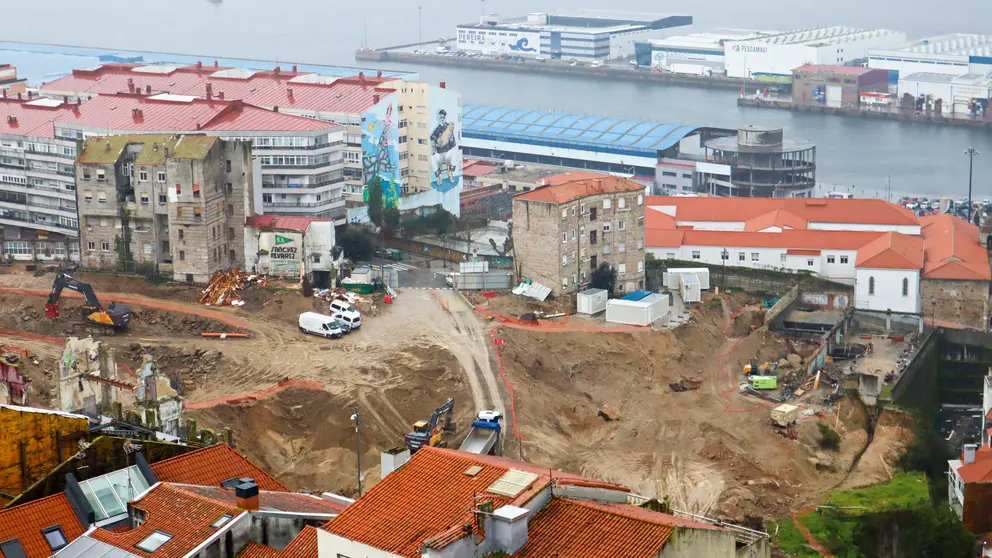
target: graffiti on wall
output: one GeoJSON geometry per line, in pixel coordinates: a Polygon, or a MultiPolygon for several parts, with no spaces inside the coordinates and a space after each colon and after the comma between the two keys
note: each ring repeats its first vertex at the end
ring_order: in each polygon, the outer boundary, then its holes
{"type": "Polygon", "coordinates": [[[398,207],[401,188],[399,157],[399,136],[397,124],[394,120],[397,114],[396,95],[390,95],[389,97],[362,114],[362,155],[364,188],[363,195],[364,201],[368,203],[369,187],[381,187],[383,207],[398,207]]]}
{"type": "Polygon", "coordinates": [[[461,190],[462,186],[461,118],[460,113],[459,95],[446,89],[436,88],[431,91],[430,103],[432,114],[430,127],[432,131],[429,139],[431,152],[431,189],[444,193],[461,190]]]}

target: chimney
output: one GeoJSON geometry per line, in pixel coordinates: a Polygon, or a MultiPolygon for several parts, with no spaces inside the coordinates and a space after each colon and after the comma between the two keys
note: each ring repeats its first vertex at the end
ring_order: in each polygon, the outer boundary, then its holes
{"type": "Polygon", "coordinates": [[[365,76],[364,72],[360,72],[359,75],[359,79],[360,83],[364,89],[366,83],[365,76]]]}
{"type": "Polygon", "coordinates": [[[962,460],[965,465],[969,464],[974,463],[976,458],[977,444],[965,444],[963,447],[963,458],[962,460]]]}
{"type": "Polygon", "coordinates": [[[152,92],[152,88],[151,85],[146,85],[146,95],[149,96],[150,96],[152,92]]]}
{"type": "Polygon", "coordinates": [[[490,500],[485,500],[478,503],[475,510],[473,510],[478,527],[478,531],[482,537],[485,537],[487,522],[493,514],[494,508],[494,503],[490,500]]]}
{"type": "Polygon", "coordinates": [[[279,106],[277,105],[273,107],[273,111],[277,113],[279,112],[279,106]]]}
{"type": "Polygon", "coordinates": [[[383,71],[379,70],[377,72],[377,78],[382,78],[382,72],[383,71]]]}
{"type": "Polygon", "coordinates": [[[274,75],[275,77],[279,77],[280,73],[280,68],[279,66],[275,66],[274,71],[274,75]]]}
{"type": "Polygon", "coordinates": [[[18,92],[17,96],[18,100],[22,100],[23,99],[22,94],[21,92],[18,92]]]}
{"type": "Polygon", "coordinates": [[[291,88],[287,88],[287,93],[289,98],[292,99],[293,97],[293,89],[291,88]]]}
{"type": "Polygon", "coordinates": [[[446,89],[446,82],[443,80],[441,80],[439,84],[439,87],[442,89],[446,89]]]}
{"type": "Polygon", "coordinates": [[[294,74],[298,73],[298,69],[297,65],[293,65],[292,67],[292,71],[294,74]]]}
{"type": "Polygon", "coordinates": [[[225,99],[225,95],[223,91],[219,91],[218,94],[218,98],[219,100],[223,100],[225,99]]]}
{"type": "Polygon", "coordinates": [[[197,61],[196,65],[197,73],[199,73],[202,69],[203,65],[202,61],[197,61]]]}
{"type": "Polygon", "coordinates": [[[139,108],[136,108],[132,109],[132,115],[135,120],[142,118],[143,114],[141,109],[139,108]]]}
{"type": "Polygon", "coordinates": [[[196,124],[196,130],[200,130],[201,129],[201,125],[198,121],[196,124]]]}
{"type": "Polygon", "coordinates": [[[27,92],[28,98],[29,100],[33,98],[33,92],[32,90],[28,90],[27,92]]]}
{"type": "Polygon", "coordinates": [[[249,479],[241,479],[249,482],[243,482],[235,487],[236,505],[240,508],[247,511],[255,511],[259,510],[259,487],[255,482],[249,479]]]}
{"type": "Polygon", "coordinates": [[[381,453],[381,478],[385,478],[389,474],[398,469],[410,460],[410,450],[404,446],[399,446],[388,450],[381,453]]]}
{"type": "Polygon", "coordinates": [[[211,83],[207,83],[206,86],[206,97],[208,100],[212,100],[213,96],[212,85],[211,83]]]}
{"type": "Polygon", "coordinates": [[[528,509],[507,505],[496,510],[492,515],[493,521],[491,534],[494,541],[494,548],[501,550],[512,556],[528,542],[528,509]]]}
{"type": "Polygon", "coordinates": [[[17,117],[12,115],[8,115],[7,120],[8,124],[12,125],[16,125],[18,121],[17,122],[17,117]]]}
{"type": "Polygon", "coordinates": [[[127,81],[129,93],[133,94],[135,91],[135,85],[133,79],[134,78],[128,78],[128,81],[127,81]]]}
{"type": "Polygon", "coordinates": [[[219,67],[219,63],[216,59],[213,64],[215,68],[217,68],[219,67]]]}
{"type": "Polygon", "coordinates": [[[380,94],[378,93],[374,93],[373,96],[373,104],[378,104],[380,101],[380,94]]]}

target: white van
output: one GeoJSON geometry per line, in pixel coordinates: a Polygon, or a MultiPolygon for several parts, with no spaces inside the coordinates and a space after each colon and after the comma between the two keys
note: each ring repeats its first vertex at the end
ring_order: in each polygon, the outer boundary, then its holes
{"type": "Polygon", "coordinates": [[[333,300],[330,305],[330,311],[333,317],[346,323],[352,330],[361,328],[361,315],[352,305],[345,301],[339,300],[333,300]]]}
{"type": "Polygon", "coordinates": [[[335,318],[323,315],[313,312],[304,312],[299,317],[299,328],[301,332],[308,333],[328,338],[340,338],[345,332],[336,323],[335,318]]]}

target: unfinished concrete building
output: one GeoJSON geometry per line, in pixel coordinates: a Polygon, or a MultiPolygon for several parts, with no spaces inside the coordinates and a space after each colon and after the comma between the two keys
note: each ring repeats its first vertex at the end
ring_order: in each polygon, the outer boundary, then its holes
{"type": "Polygon", "coordinates": [[[205,283],[215,271],[245,265],[243,234],[245,218],[254,214],[252,157],[250,143],[199,135],[121,135],[88,138],[77,160],[76,171],[82,264],[88,267],[160,273],[178,281],[205,283]]]}

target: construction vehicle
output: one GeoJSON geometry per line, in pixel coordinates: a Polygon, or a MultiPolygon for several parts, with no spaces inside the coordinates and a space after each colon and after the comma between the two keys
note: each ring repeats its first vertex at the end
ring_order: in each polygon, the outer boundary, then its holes
{"type": "Polygon", "coordinates": [[[499,439],[501,431],[502,414],[496,411],[484,410],[479,412],[477,419],[473,422],[469,433],[458,450],[483,455],[490,455],[499,450],[499,439]]]}
{"type": "Polygon", "coordinates": [[[772,409],[770,416],[772,424],[781,427],[788,427],[795,424],[797,422],[800,410],[796,405],[784,404],[772,409]]]}
{"type": "Polygon", "coordinates": [[[744,375],[761,374],[769,374],[774,369],[771,363],[767,362],[760,364],[758,363],[757,359],[751,359],[749,363],[744,366],[744,375]]]}
{"type": "Polygon", "coordinates": [[[447,443],[444,439],[445,434],[450,435],[455,433],[455,426],[452,421],[452,417],[454,405],[454,398],[450,398],[435,410],[428,421],[420,420],[413,424],[413,430],[406,435],[404,440],[412,455],[423,446],[440,447],[446,447],[447,443]]]}
{"type": "Polygon", "coordinates": [[[45,316],[55,320],[60,314],[59,301],[62,291],[67,288],[83,295],[85,301],[81,309],[81,317],[84,322],[97,325],[109,327],[118,330],[126,330],[129,324],[131,316],[130,307],[112,302],[106,309],[102,306],[91,286],[64,273],[58,273],[53,284],[52,290],[45,306],[45,316]]]}

